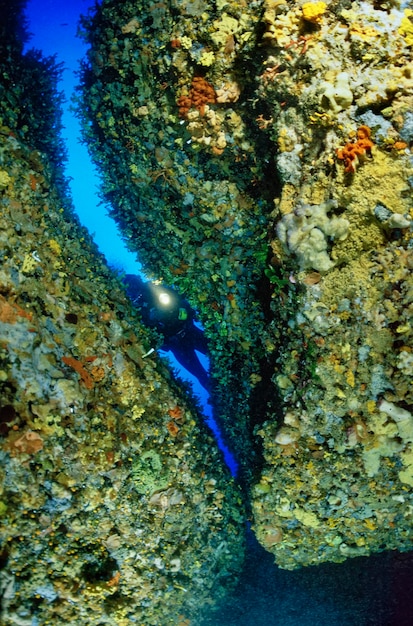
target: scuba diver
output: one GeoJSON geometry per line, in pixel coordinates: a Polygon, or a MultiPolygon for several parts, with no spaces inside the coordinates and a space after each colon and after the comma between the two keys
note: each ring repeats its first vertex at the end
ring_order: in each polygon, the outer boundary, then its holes
{"type": "Polygon", "coordinates": [[[177,361],[196,378],[208,392],[210,387],[208,374],[202,365],[195,351],[208,355],[208,347],[203,331],[194,324],[194,313],[189,304],[178,292],[170,288],[144,281],[139,276],[132,274],[128,274],[122,279],[126,287],[126,292],[132,302],[140,311],[144,324],[157,330],[164,338],[161,349],[166,351],[170,350],[174,355],[177,361]]]}

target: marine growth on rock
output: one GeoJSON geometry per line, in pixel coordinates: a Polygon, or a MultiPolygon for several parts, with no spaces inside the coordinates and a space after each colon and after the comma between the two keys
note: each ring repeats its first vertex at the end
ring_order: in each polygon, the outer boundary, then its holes
{"type": "Polygon", "coordinates": [[[225,594],[224,579],[234,582],[242,560],[245,507],[259,542],[287,569],[345,559],[388,549],[409,550],[412,541],[413,435],[412,365],[413,269],[412,137],[413,63],[408,11],[397,3],[356,2],[219,2],[171,0],[170,4],[105,0],[82,23],[82,34],[91,47],[82,66],[77,106],[85,139],[103,177],[102,191],[124,236],[150,276],[177,287],[199,312],[210,345],[213,407],[225,437],[239,457],[242,492],[229,477],[192,401],[156,356],[148,356],[151,339],[114,276],[74,218],[58,163],[59,148],[27,105],[23,118],[15,114],[28,73],[15,41],[6,38],[3,45],[14,55],[16,76],[2,85],[8,96],[1,128],[0,192],[3,249],[0,268],[2,491],[0,504],[7,598],[3,621],[8,626],[30,614],[44,621],[74,623],[76,610],[95,616],[89,624],[130,624],[132,615],[150,624],[196,623],[204,606],[225,594]]]}

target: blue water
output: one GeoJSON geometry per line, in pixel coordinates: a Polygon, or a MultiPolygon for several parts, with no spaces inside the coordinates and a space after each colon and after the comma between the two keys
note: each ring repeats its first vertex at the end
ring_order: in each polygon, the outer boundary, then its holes
{"type": "Polygon", "coordinates": [[[63,62],[64,69],[60,86],[65,95],[66,101],[63,107],[63,136],[68,152],[68,160],[65,171],[70,181],[70,188],[74,204],[81,222],[93,236],[98,247],[105,256],[111,266],[122,268],[129,273],[139,273],[142,268],[135,255],[128,251],[113,220],[107,215],[107,211],[98,195],[99,177],[89,157],[86,146],[81,143],[80,125],[72,110],[71,99],[78,81],[76,76],[79,66],[79,60],[86,54],[86,47],[80,38],[76,36],[80,14],[85,14],[95,3],[91,0],[31,0],[27,6],[26,14],[29,23],[28,29],[32,36],[26,47],[41,50],[45,56],[57,55],[57,62],[63,62]]]}

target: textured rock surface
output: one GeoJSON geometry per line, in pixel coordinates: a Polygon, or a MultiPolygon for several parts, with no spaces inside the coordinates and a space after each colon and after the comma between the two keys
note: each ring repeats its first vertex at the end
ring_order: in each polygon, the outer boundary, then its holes
{"type": "Polygon", "coordinates": [[[367,3],[294,4],[280,10],[267,4],[265,37],[270,46],[258,90],[263,100],[275,102],[271,132],[278,145],[277,166],[284,185],[274,213],[278,237],[271,240],[273,263],[290,267],[297,310],[288,317],[289,341],[282,341],[275,380],[284,404],[282,424],[269,421],[259,433],[263,438],[266,463],[253,497],[257,536],[284,567],[335,560],[388,548],[407,549],[411,540],[412,404],[411,370],[412,330],[412,161],[408,133],[413,88],[411,48],[401,27],[406,14],[397,4],[377,9],[367,3]],[[307,18],[308,7],[317,12],[317,17],[307,18]]]}
{"type": "Polygon", "coordinates": [[[145,3],[138,1],[104,2],[101,11],[85,22],[86,39],[93,45],[83,75],[82,105],[86,138],[105,176],[104,190],[128,241],[154,275],[179,286],[199,309],[209,337],[216,385],[215,402],[230,439],[237,444],[244,468],[255,452],[254,475],[249,474],[256,535],[282,567],[291,568],[391,548],[407,549],[411,543],[412,489],[412,240],[412,35],[409,9],[400,3],[346,2],[203,2],[145,3]],[[259,465],[261,445],[265,456],[259,465]]]}
{"type": "Polygon", "coordinates": [[[88,235],[78,224],[62,190],[64,183],[55,157],[62,153],[50,119],[58,119],[50,61],[22,57],[19,43],[10,34],[2,40],[2,65],[0,147],[0,541],[1,625],[19,624],[180,624],[197,623],[203,608],[220,599],[238,571],[243,557],[243,509],[239,494],[195,406],[157,357],[145,356],[155,339],[147,332],[88,235]],[[38,82],[29,86],[36,69],[38,82]]]}
{"type": "MultiPolygon", "coordinates": [[[[267,357],[262,348],[264,311],[256,292],[268,249],[265,230],[276,183],[273,175],[262,185],[270,154],[269,142],[265,140],[257,153],[241,113],[257,117],[246,93],[239,95],[238,84],[244,72],[250,72],[254,81],[255,69],[249,62],[257,40],[258,4],[252,3],[240,22],[229,16],[221,23],[220,16],[227,13],[212,11],[206,2],[177,2],[169,9],[165,3],[127,2],[107,2],[86,26],[85,38],[92,44],[88,65],[84,68],[81,98],[85,137],[104,175],[103,189],[128,243],[138,254],[147,271],[168,284],[177,284],[200,313],[211,345],[212,372],[215,379],[214,402],[231,441],[237,448],[245,470],[251,463],[252,450],[250,443],[254,420],[262,411],[250,400],[253,389],[262,379],[262,369],[267,367],[267,357]],[[234,28],[238,30],[236,51],[224,51],[224,41],[234,39],[231,33],[234,28]],[[209,66],[198,64],[199,59],[210,58],[213,49],[215,62],[209,66]]],[[[257,396],[265,406],[265,389],[257,389],[257,396]]]]}

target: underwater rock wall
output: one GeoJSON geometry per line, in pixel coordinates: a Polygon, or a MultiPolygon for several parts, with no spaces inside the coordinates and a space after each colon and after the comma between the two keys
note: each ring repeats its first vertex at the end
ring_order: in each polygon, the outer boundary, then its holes
{"type": "Polygon", "coordinates": [[[411,547],[413,466],[412,347],[412,128],[412,11],[401,2],[285,2],[278,0],[243,2],[191,0],[149,3],[131,0],[121,4],[109,1],[84,21],[85,37],[92,47],[83,71],[81,97],[86,139],[105,176],[104,192],[129,244],[152,274],[181,288],[199,311],[210,341],[216,405],[229,437],[236,445],[250,481],[255,533],[280,566],[290,568],[392,548],[407,549],[411,547]]]}
{"type": "Polygon", "coordinates": [[[129,0],[125,2],[105,2],[95,14],[84,20],[84,37],[91,47],[82,75],[82,88],[79,98],[85,139],[104,178],[102,190],[130,248],[136,251],[147,272],[164,283],[177,285],[200,314],[211,347],[213,399],[218,419],[225,424],[225,433],[231,447],[236,447],[244,471],[249,468],[254,450],[251,446],[251,391],[262,378],[261,370],[267,363],[262,345],[264,309],[256,294],[268,252],[266,213],[272,210],[273,189],[277,182],[272,175],[265,184],[265,195],[262,183],[269,156],[263,144],[258,154],[249,130],[238,111],[247,105],[247,93],[241,94],[240,87],[245,70],[240,61],[248,63],[257,38],[258,17],[251,6],[240,23],[230,16],[221,24],[218,12],[211,11],[207,2],[148,3],[129,0]],[[237,53],[222,48],[235,27],[238,33],[237,53]],[[215,44],[206,29],[212,28],[217,15],[217,40],[215,44]]]}
{"type": "MultiPolygon", "coordinates": [[[[15,70],[13,81],[1,83],[0,168],[0,551],[1,625],[21,624],[182,624],[197,623],[203,608],[219,600],[237,576],[243,557],[244,536],[243,507],[239,493],[195,405],[160,361],[145,356],[155,340],[143,327],[119,283],[72,212],[69,199],[56,190],[57,164],[33,144],[28,145],[22,138],[34,129],[19,127],[19,91],[24,81],[17,68],[26,65],[17,41],[2,42],[2,77],[15,70]]],[[[45,108],[56,112],[56,102],[43,100],[45,108]]],[[[54,127],[43,129],[58,145],[54,127]]],[[[49,70],[39,61],[38,74],[49,70]]],[[[34,99],[40,98],[35,85],[31,85],[34,99]]],[[[33,123],[39,122],[33,107],[33,123]]]]}
{"type": "MultiPolygon", "coordinates": [[[[283,183],[281,198],[275,200],[272,266],[288,266],[297,310],[290,311],[287,336],[280,343],[275,381],[283,402],[283,423],[268,421],[257,434],[263,438],[265,465],[252,497],[256,532],[260,542],[275,554],[278,564],[288,568],[329,560],[336,561],[385,549],[410,549],[412,536],[413,430],[412,364],[413,266],[412,139],[413,79],[411,11],[395,3],[296,3],[285,5],[267,2],[264,12],[266,52],[257,93],[274,106],[268,131],[277,143],[276,166],[283,183]]],[[[279,290],[273,301],[273,309],[284,306],[285,290],[279,290]]],[[[275,336],[280,333],[272,321],[275,336]]]]}

